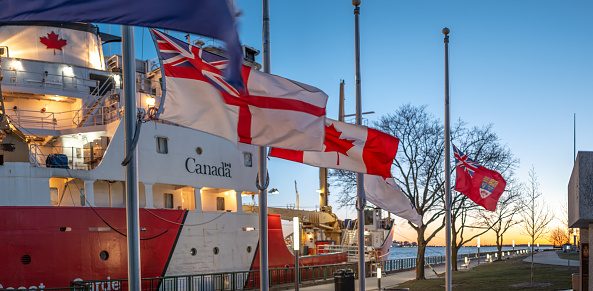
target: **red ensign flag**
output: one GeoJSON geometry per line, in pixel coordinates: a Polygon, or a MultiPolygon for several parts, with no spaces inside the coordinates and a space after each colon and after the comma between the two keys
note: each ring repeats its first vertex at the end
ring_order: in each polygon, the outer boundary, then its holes
{"type": "Polygon", "coordinates": [[[456,180],[455,190],[464,194],[473,201],[490,211],[495,211],[497,203],[506,186],[506,181],[498,172],[487,169],[479,164],[470,159],[453,145],[456,162],[456,171],[457,175],[456,180]]]}

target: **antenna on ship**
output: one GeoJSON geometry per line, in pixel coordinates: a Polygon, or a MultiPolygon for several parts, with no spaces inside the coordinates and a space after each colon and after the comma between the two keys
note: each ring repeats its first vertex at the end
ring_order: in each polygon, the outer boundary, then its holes
{"type": "Polygon", "coordinates": [[[297,182],[295,179],[294,183],[295,181],[295,185],[296,201],[296,208],[297,210],[301,209],[299,207],[299,196],[297,186],[297,182]]]}

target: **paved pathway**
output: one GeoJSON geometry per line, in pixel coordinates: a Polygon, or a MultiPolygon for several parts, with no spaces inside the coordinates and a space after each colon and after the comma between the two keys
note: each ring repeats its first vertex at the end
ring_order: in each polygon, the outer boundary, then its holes
{"type": "MultiPolygon", "coordinates": [[[[384,289],[394,288],[400,284],[415,279],[415,273],[414,269],[409,271],[406,271],[394,273],[384,276],[381,280],[381,287],[384,289]]],[[[534,262],[540,264],[567,265],[567,260],[561,259],[558,257],[555,251],[546,251],[542,252],[534,253],[534,262]]],[[[308,286],[301,286],[298,290],[309,291],[322,291],[335,290],[335,287],[333,283],[308,286]]],[[[378,279],[373,277],[367,277],[365,281],[365,290],[378,290],[378,279]]],[[[434,270],[440,275],[444,282],[445,265],[443,264],[437,266],[433,266],[434,270]]],[[[437,278],[437,276],[430,267],[425,267],[425,277],[428,279],[433,278],[437,278]]],[[[464,271],[477,266],[477,261],[473,259],[467,269],[459,268],[460,271],[464,271]]],[[[570,261],[572,267],[579,265],[578,261],[570,261]]],[[[355,289],[359,291],[358,284],[359,286],[358,280],[355,280],[355,289]]],[[[523,260],[527,262],[531,262],[531,256],[528,256],[523,260]]],[[[294,288],[287,287],[282,289],[286,290],[294,290],[294,288]]],[[[488,262],[480,261],[480,264],[488,264],[488,262]]],[[[464,261],[459,261],[459,267],[464,261]]]]}
{"type": "MultiPolygon", "coordinates": [[[[568,260],[559,258],[555,251],[545,251],[541,252],[534,252],[534,263],[543,264],[568,266],[568,260]]],[[[580,266],[580,262],[578,261],[570,260],[570,267],[580,266]]],[[[527,262],[531,262],[531,256],[528,256],[522,261],[527,262]]],[[[579,254],[570,254],[575,257],[579,256],[579,254]]]]}
{"type": "MultiPolygon", "coordinates": [[[[415,279],[415,270],[399,272],[386,275],[381,279],[381,287],[384,289],[393,288],[402,283],[415,279]]],[[[324,284],[310,286],[301,286],[298,290],[309,291],[322,291],[335,290],[334,283],[324,284]]],[[[365,281],[365,290],[378,290],[378,279],[375,277],[367,277],[365,281]]],[[[444,274],[446,268],[444,264],[433,266],[434,269],[444,281],[444,274]]],[[[425,277],[428,279],[433,278],[437,278],[437,276],[430,267],[425,267],[425,277]]],[[[477,266],[477,260],[473,259],[467,269],[462,269],[460,265],[464,262],[460,260],[458,269],[462,271],[467,270],[477,266]]],[[[355,289],[359,291],[359,284],[358,280],[355,280],[355,289]]],[[[294,290],[294,288],[288,288],[284,290],[294,290]]],[[[480,264],[487,263],[480,260],[480,264]]]]}

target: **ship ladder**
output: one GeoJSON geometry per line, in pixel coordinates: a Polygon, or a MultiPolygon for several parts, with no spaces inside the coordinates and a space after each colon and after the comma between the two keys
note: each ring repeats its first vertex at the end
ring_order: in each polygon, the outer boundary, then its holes
{"type": "Polygon", "coordinates": [[[101,96],[96,101],[83,117],[81,121],[78,126],[78,127],[82,127],[90,116],[92,115],[95,110],[99,105],[103,99],[107,94],[101,96]]]}

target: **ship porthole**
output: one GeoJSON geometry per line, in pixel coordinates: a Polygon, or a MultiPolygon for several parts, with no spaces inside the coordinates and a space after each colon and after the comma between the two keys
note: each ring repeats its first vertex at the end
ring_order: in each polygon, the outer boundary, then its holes
{"type": "Polygon", "coordinates": [[[213,252],[216,256],[219,252],[219,248],[218,247],[214,247],[213,252]]]}
{"type": "Polygon", "coordinates": [[[196,149],[196,153],[199,155],[203,154],[202,153],[202,148],[201,147],[197,147],[196,149]]]}
{"type": "Polygon", "coordinates": [[[247,252],[250,253],[252,249],[252,247],[250,246],[247,247],[247,252]]]}
{"type": "Polygon", "coordinates": [[[21,262],[26,265],[31,263],[31,256],[29,255],[23,255],[21,258],[21,262]]]}
{"type": "Polygon", "coordinates": [[[106,251],[102,251],[100,254],[100,258],[104,261],[106,261],[109,257],[109,253],[106,251]]]}
{"type": "Polygon", "coordinates": [[[196,256],[197,255],[197,251],[196,248],[192,248],[190,251],[190,253],[192,256],[196,256]]]}

